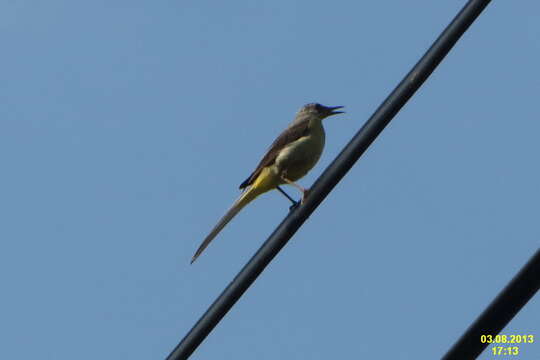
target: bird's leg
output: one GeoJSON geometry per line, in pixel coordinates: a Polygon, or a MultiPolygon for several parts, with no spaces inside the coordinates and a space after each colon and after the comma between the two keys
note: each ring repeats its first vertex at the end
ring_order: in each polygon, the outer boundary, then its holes
{"type": "Polygon", "coordinates": [[[300,205],[300,201],[296,201],[285,192],[281,187],[277,186],[277,190],[281,192],[284,196],[292,202],[292,205],[289,207],[290,211],[291,211],[296,208],[300,205]]]}
{"type": "Polygon", "coordinates": [[[292,204],[291,209],[297,206],[298,204],[298,202],[296,201],[288,194],[279,186],[276,186],[277,190],[281,192],[287,199],[291,201],[293,205],[292,204]]]}
{"type": "Polygon", "coordinates": [[[309,192],[309,190],[304,188],[303,187],[288,179],[287,179],[285,174],[284,173],[281,177],[282,180],[286,182],[286,183],[295,187],[301,191],[303,195],[302,196],[301,203],[305,203],[304,202],[309,192]]]}

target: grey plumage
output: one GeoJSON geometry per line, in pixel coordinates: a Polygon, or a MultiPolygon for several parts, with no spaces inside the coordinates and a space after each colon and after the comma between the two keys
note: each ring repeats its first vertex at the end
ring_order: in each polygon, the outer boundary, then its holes
{"type": "Polygon", "coordinates": [[[224,227],[250,202],[261,194],[273,189],[282,184],[289,184],[298,188],[303,194],[302,201],[305,197],[308,191],[294,182],[306,174],[317,162],[324,148],[325,135],[321,120],[329,116],[342,113],[342,111],[334,111],[343,107],[327,107],[314,103],[303,106],[289,125],[274,141],[253,172],[239,187],[244,190],[240,196],[212,229],[203,241],[192,258],[192,264],[197,258],[224,227]]]}
{"type": "Polygon", "coordinates": [[[252,184],[261,171],[264,167],[272,165],[283,148],[297,140],[309,134],[310,121],[315,114],[323,118],[332,115],[343,113],[342,111],[334,111],[343,107],[342,106],[332,107],[326,107],[316,103],[311,103],[302,107],[293,120],[288,126],[274,141],[253,172],[245,181],[240,184],[239,188],[243,189],[252,184]]]}

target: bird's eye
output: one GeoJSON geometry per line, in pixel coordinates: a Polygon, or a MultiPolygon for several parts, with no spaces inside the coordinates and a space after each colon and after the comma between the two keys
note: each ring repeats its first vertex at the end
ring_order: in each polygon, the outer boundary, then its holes
{"type": "Polygon", "coordinates": [[[316,103],[318,104],[315,104],[315,108],[317,111],[318,112],[322,112],[323,108],[320,104],[316,103]]]}

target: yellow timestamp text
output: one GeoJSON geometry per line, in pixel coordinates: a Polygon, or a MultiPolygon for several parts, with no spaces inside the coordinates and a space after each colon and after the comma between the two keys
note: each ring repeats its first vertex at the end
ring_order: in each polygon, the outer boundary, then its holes
{"type": "Polygon", "coordinates": [[[480,343],[486,343],[509,344],[530,343],[534,343],[535,340],[534,335],[529,334],[523,335],[496,335],[494,336],[489,334],[487,335],[480,335],[480,343]]]}
{"type": "Polygon", "coordinates": [[[494,355],[518,355],[519,353],[519,347],[517,346],[510,346],[506,347],[502,346],[494,346],[491,348],[493,356],[494,355]]]}
{"type": "Polygon", "coordinates": [[[496,335],[486,334],[480,336],[480,342],[486,344],[495,344],[491,347],[491,351],[493,355],[520,355],[520,350],[518,344],[530,344],[535,342],[535,336],[531,334],[520,334],[500,335],[496,335]]]}

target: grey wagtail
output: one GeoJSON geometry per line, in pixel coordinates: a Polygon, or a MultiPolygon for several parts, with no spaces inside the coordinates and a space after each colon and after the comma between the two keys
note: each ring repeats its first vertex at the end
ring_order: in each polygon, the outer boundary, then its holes
{"type": "Polygon", "coordinates": [[[342,111],[336,111],[344,106],[327,107],[317,103],[310,103],[300,109],[295,118],[283,132],[274,141],[253,172],[239,187],[243,192],[205,238],[191,260],[192,264],[217,235],[232,219],[245,206],[260,195],[268,191],[276,188],[281,191],[278,185],[287,184],[291,185],[302,191],[302,203],[308,194],[308,190],[295,183],[299,179],[308,173],[315,165],[321,156],[325,142],[325,132],[321,121],[330,116],[342,113],[342,111]]]}

